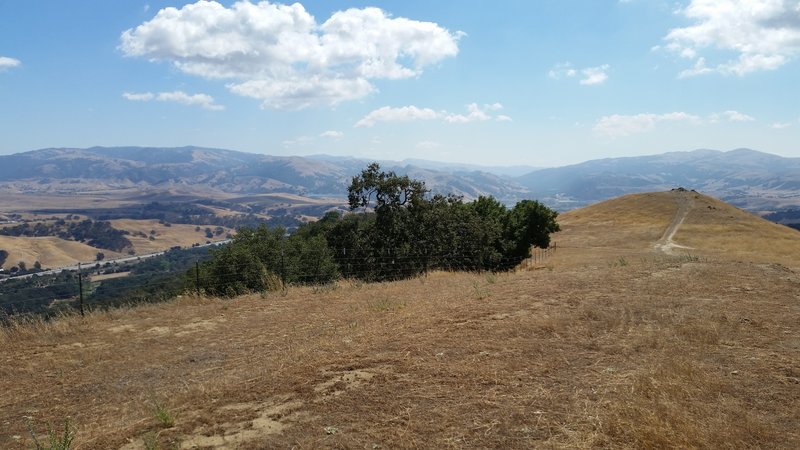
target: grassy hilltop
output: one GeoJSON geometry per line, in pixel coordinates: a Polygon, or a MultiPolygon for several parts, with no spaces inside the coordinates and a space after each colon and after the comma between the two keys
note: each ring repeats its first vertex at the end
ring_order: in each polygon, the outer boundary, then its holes
{"type": "Polygon", "coordinates": [[[227,300],[183,296],[175,301],[15,326],[0,331],[0,448],[30,448],[28,425],[40,434],[50,421],[57,431],[67,416],[76,430],[74,448],[245,448],[489,448],[800,448],[800,275],[800,234],[694,192],[671,191],[622,197],[559,216],[562,231],[552,237],[558,248],[550,257],[523,264],[517,271],[502,274],[437,272],[409,280],[374,284],[345,281],[329,287],[306,287],[227,300]]]}

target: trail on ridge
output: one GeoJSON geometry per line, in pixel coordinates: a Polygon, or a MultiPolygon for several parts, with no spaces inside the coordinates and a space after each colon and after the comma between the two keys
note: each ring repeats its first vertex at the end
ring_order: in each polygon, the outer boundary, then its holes
{"type": "Polygon", "coordinates": [[[678,191],[677,196],[678,208],[671,222],[660,239],[654,244],[655,249],[664,253],[671,255],[675,254],[674,249],[678,248],[683,249],[692,249],[692,247],[683,246],[675,243],[673,239],[679,228],[684,222],[690,211],[692,210],[694,203],[690,192],[678,191]]]}

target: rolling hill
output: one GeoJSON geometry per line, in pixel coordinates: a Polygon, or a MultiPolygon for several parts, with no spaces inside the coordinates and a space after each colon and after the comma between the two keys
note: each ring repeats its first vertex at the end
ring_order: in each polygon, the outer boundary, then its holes
{"type": "Polygon", "coordinates": [[[561,205],[561,209],[568,209],[631,193],[665,190],[680,186],[701,191],[752,211],[770,211],[791,206],[800,207],[800,158],[787,158],[747,149],[739,149],[726,152],[711,150],[698,150],[687,152],[675,152],[649,156],[592,160],[580,164],[540,170],[514,179],[530,190],[535,197],[548,199],[551,204],[561,205]]]}
{"type": "Polygon", "coordinates": [[[687,190],[625,196],[562,215],[554,256],[505,274],[442,272],[399,282],[371,284],[344,282],[326,287],[292,287],[282,292],[247,295],[229,301],[188,295],[171,302],[0,328],[0,387],[2,391],[0,447],[30,448],[29,427],[39,432],[69,416],[77,432],[74,443],[80,448],[339,448],[469,447],[474,448],[799,448],[800,401],[800,301],[800,252],[783,252],[797,232],[765,221],[711,198],[687,190]],[[156,410],[171,414],[175,423],[159,421],[156,410]]]}
{"type": "Polygon", "coordinates": [[[600,254],[604,252],[630,253],[634,254],[653,250],[671,255],[688,255],[718,260],[780,263],[800,271],[800,231],[774,223],[714,198],[700,193],[675,189],[665,192],[630,194],[564,213],[558,218],[564,232],[556,238],[562,248],[596,249],[600,254]]]}
{"type": "Polygon", "coordinates": [[[108,258],[116,258],[124,255],[107,250],[95,248],[83,243],[54,237],[22,237],[0,236],[0,248],[9,253],[7,258],[0,268],[7,269],[17,265],[19,261],[23,261],[27,264],[28,268],[32,268],[35,261],[39,261],[43,268],[55,268],[69,266],[82,262],[86,263],[94,261],[98,252],[103,252],[108,258]]]}
{"type": "MultiPolygon", "coordinates": [[[[44,149],[0,157],[0,192],[9,195],[58,194],[129,193],[123,200],[137,201],[135,193],[166,201],[181,201],[205,198],[219,199],[250,194],[282,193],[311,197],[344,198],[351,178],[372,161],[359,158],[317,155],[307,157],[262,155],[228,150],[189,146],[180,148],[98,147],[83,149],[44,149]]],[[[491,167],[417,160],[381,161],[382,167],[424,181],[434,193],[452,193],[470,199],[490,194],[509,205],[526,198],[537,198],[562,211],[630,193],[666,190],[680,186],[701,191],[748,210],[763,213],[790,211],[789,215],[795,222],[800,215],[790,210],[800,210],[800,158],[787,158],[746,149],[732,151],[700,150],[637,157],[600,159],[563,167],[540,169],[524,166],[491,167]]]]}
{"type": "MultiPolygon", "coordinates": [[[[178,148],[115,147],[110,148],[96,147],[85,149],[44,149],[0,157],[0,191],[15,192],[78,192],[129,189],[152,189],[186,191],[194,190],[196,195],[206,195],[218,197],[220,192],[232,194],[286,193],[314,197],[332,197],[344,198],[351,178],[367,166],[371,161],[349,158],[324,158],[282,157],[189,146],[178,148]]],[[[425,181],[430,189],[438,193],[452,193],[470,198],[485,194],[510,201],[524,195],[526,190],[513,181],[491,173],[472,170],[441,171],[412,165],[394,165],[385,162],[384,170],[395,170],[425,181]]]]}

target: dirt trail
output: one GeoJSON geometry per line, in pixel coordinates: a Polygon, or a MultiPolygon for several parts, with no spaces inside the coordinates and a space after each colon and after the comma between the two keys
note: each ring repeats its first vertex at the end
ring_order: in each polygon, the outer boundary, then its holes
{"type": "Polygon", "coordinates": [[[671,222],[660,239],[654,244],[655,249],[670,255],[675,254],[674,249],[692,249],[692,247],[683,246],[675,243],[673,239],[679,228],[683,223],[694,206],[694,202],[690,192],[677,192],[677,196],[678,208],[671,222]]]}

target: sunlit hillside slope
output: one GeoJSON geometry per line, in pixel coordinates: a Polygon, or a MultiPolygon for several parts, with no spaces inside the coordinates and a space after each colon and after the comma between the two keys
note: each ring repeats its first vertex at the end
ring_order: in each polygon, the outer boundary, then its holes
{"type": "Polygon", "coordinates": [[[75,429],[75,449],[210,448],[779,448],[800,449],[800,278],[791,268],[800,266],[783,248],[796,244],[780,230],[773,234],[723,204],[690,192],[669,192],[625,197],[561,216],[564,230],[553,237],[558,247],[552,256],[504,274],[440,273],[398,282],[374,284],[346,281],[327,287],[303,287],[224,300],[187,295],[172,302],[6,327],[0,335],[0,448],[31,448],[29,427],[41,434],[51,422],[58,431],[67,416],[75,429]],[[738,236],[739,241],[760,241],[758,254],[741,246],[727,253],[719,236],[738,236]]]}
{"type": "Polygon", "coordinates": [[[627,195],[566,213],[558,218],[564,232],[554,238],[563,249],[576,248],[578,260],[592,259],[592,255],[625,254],[634,255],[656,250],[655,254],[663,254],[705,257],[720,260],[779,263],[795,268],[800,268],[800,232],[786,226],[777,224],[703,194],[691,191],[674,190],[666,192],[627,195]],[[595,252],[586,252],[586,248],[593,248],[595,252]]]}
{"type": "Polygon", "coordinates": [[[24,261],[28,268],[32,268],[36,260],[45,268],[54,268],[74,265],[79,262],[90,262],[95,260],[98,252],[103,252],[106,257],[110,258],[124,256],[108,250],[102,250],[83,243],[52,237],[26,237],[0,236],[0,249],[6,250],[9,254],[3,266],[6,270],[17,265],[19,261],[24,261]]]}

